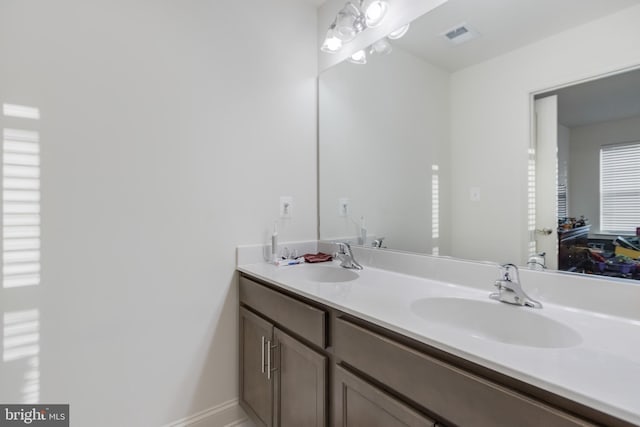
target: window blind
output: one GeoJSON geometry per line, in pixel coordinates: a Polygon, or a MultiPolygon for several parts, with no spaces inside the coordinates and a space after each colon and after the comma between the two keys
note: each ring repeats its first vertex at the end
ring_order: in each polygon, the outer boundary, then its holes
{"type": "Polygon", "coordinates": [[[636,227],[640,227],[640,142],[616,144],[602,146],[600,153],[600,203],[601,231],[615,234],[630,233],[635,234],[636,227]]]}
{"type": "Polygon", "coordinates": [[[561,219],[568,217],[568,209],[567,186],[563,184],[559,184],[557,190],[557,196],[558,200],[557,209],[557,218],[561,219]]]}

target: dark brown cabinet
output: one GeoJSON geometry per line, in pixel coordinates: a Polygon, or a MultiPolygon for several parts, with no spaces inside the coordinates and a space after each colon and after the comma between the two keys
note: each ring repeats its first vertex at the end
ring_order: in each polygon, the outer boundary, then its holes
{"type": "Polygon", "coordinates": [[[368,322],[269,284],[259,282],[243,275],[240,280],[240,403],[257,426],[264,427],[405,427],[447,426],[498,427],[526,426],[581,427],[601,425],[621,427],[631,427],[631,424],[568,399],[473,363],[368,322]]]}
{"type": "Polygon", "coordinates": [[[273,325],[263,319],[243,308],[240,309],[240,399],[245,409],[257,425],[264,427],[271,427],[273,423],[273,402],[274,390],[271,375],[267,376],[267,346],[272,340],[273,325]]]}
{"type": "MultiPolygon", "coordinates": [[[[278,327],[280,323],[263,318],[264,313],[250,311],[256,307],[247,305],[239,310],[240,336],[240,404],[259,427],[322,427],[327,425],[327,375],[328,357],[310,347],[278,327]]],[[[290,320],[292,329],[303,329],[323,343],[324,325],[320,328],[323,334],[318,334],[313,320],[324,322],[324,313],[310,306],[306,310],[303,303],[278,294],[252,281],[243,280],[241,286],[241,302],[257,301],[256,305],[264,305],[266,301],[276,301],[282,304],[277,311],[265,306],[265,311],[273,313],[273,317],[289,319],[296,310],[301,318],[290,320]]]]}
{"type": "Polygon", "coordinates": [[[274,352],[276,361],[275,366],[275,425],[283,427],[310,427],[326,425],[326,391],[327,357],[309,348],[284,332],[276,328],[274,332],[275,344],[274,352]]]}
{"type": "Polygon", "coordinates": [[[338,317],[335,322],[335,341],[336,355],[346,363],[398,392],[432,412],[440,415],[453,425],[481,427],[511,426],[528,427],[548,426],[567,427],[589,426],[593,425],[473,374],[462,370],[447,363],[338,317]]]}

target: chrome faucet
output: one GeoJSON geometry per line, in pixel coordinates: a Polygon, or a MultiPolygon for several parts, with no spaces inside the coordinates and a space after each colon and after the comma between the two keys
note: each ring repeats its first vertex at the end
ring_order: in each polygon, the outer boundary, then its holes
{"type": "Polygon", "coordinates": [[[374,248],[383,248],[383,240],[386,238],[384,237],[380,237],[374,240],[373,241],[371,245],[374,248]]]}
{"type": "Polygon", "coordinates": [[[338,251],[334,256],[341,261],[341,267],[349,269],[354,269],[361,270],[364,268],[355,260],[350,244],[346,242],[337,242],[338,247],[338,251]]]}
{"type": "Polygon", "coordinates": [[[532,307],[533,308],[542,308],[542,304],[538,301],[534,300],[527,295],[522,288],[520,283],[519,272],[517,266],[509,263],[500,266],[500,277],[495,281],[494,285],[498,288],[498,292],[492,293],[488,296],[491,298],[503,302],[516,305],[532,307]]]}
{"type": "Polygon", "coordinates": [[[527,267],[530,269],[537,270],[544,270],[547,268],[546,265],[546,252],[542,252],[534,255],[531,255],[528,259],[527,263],[527,267]]]}

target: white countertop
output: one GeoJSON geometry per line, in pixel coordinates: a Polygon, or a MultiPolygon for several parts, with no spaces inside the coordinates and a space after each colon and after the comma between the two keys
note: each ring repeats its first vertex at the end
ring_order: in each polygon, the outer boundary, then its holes
{"type": "MultiPolygon", "coordinates": [[[[307,268],[306,264],[280,267],[265,263],[238,265],[240,271],[333,308],[352,315],[536,386],[640,426],[640,321],[554,304],[543,300],[544,307],[535,313],[560,322],[578,332],[582,338],[582,343],[566,348],[539,348],[503,343],[478,337],[466,331],[431,323],[411,311],[411,304],[417,300],[428,297],[458,297],[490,301],[487,296],[493,289],[490,282],[485,290],[368,267],[359,272],[356,280],[338,283],[321,283],[304,280],[289,270],[307,268]]],[[[519,306],[517,310],[534,310],[519,306]]]]}

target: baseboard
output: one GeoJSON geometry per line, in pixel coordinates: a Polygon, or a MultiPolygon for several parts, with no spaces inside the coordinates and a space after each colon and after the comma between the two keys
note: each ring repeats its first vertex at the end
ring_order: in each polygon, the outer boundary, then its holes
{"type": "Polygon", "coordinates": [[[203,410],[184,418],[163,426],[164,427],[232,427],[240,425],[247,420],[247,416],[241,408],[237,399],[233,399],[207,409],[203,410]]]}

